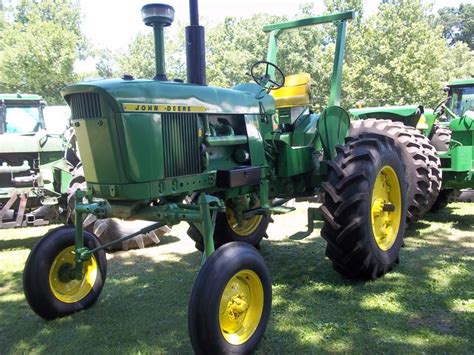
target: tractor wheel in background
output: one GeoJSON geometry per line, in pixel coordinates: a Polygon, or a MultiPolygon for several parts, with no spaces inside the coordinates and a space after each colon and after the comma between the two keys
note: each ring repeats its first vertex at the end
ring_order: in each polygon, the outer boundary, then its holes
{"type": "Polygon", "coordinates": [[[435,147],[436,151],[440,152],[442,151],[444,152],[449,150],[449,143],[451,139],[451,134],[452,136],[451,130],[447,127],[435,124],[431,132],[429,139],[430,139],[430,143],[435,147]]]}
{"type": "Polygon", "coordinates": [[[424,145],[430,142],[412,127],[406,126],[400,122],[394,122],[389,120],[369,119],[365,120],[360,120],[352,121],[349,136],[355,137],[363,133],[374,133],[384,135],[393,139],[396,147],[401,152],[402,160],[406,167],[405,174],[406,181],[409,182],[407,193],[407,222],[410,223],[421,217],[428,209],[429,198],[432,195],[430,191],[430,164],[424,150],[424,145]]]}
{"type": "Polygon", "coordinates": [[[402,156],[393,140],[385,135],[369,134],[348,138],[345,145],[337,148],[337,157],[328,163],[328,177],[322,186],[324,190],[324,200],[321,210],[324,220],[324,225],[320,233],[327,242],[326,255],[332,262],[335,269],[346,277],[361,279],[374,279],[387,273],[399,259],[399,255],[405,229],[407,186],[402,156]]]}
{"type": "MultiPolygon", "coordinates": [[[[73,227],[67,226],[49,231],[33,248],[27,260],[23,275],[23,287],[26,299],[33,311],[45,319],[52,319],[74,313],[89,307],[95,303],[101,292],[106,278],[107,264],[105,253],[102,249],[94,253],[90,260],[83,263],[83,271],[81,280],[71,279],[67,270],[75,265],[75,256],[74,252],[75,240],[75,231],[73,227]]],[[[97,248],[100,244],[96,237],[85,231],[84,236],[84,246],[90,249],[97,248]]]]}
{"type": "MultiPolygon", "coordinates": [[[[85,219],[83,224],[84,229],[96,235],[102,245],[131,234],[154,223],[152,222],[139,220],[135,221],[126,221],[116,218],[96,219],[98,218],[90,213],[85,219]]],[[[115,251],[142,248],[159,244],[159,237],[169,232],[170,228],[165,226],[147,233],[139,235],[123,242],[114,244],[107,248],[108,251],[115,251]]],[[[69,185],[67,202],[68,204],[68,221],[73,224],[73,218],[74,194],[77,189],[86,190],[87,186],[83,170],[81,163],[72,171],[73,177],[69,185]]]]}
{"type": "MultiPolygon", "coordinates": [[[[234,241],[240,241],[258,247],[265,234],[267,228],[270,221],[270,217],[265,215],[256,215],[248,219],[244,219],[239,225],[235,216],[234,209],[227,204],[225,213],[223,212],[217,212],[214,236],[215,249],[227,243],[234,241]]],[[[190,225],[187,233],[196,243],[196,248],[202,252],[204,249],[203,238],[200,232],[194,225],[190,225]]],[[[255,208],[259,206],[259,202],[257,202],[255,206],[251,206],[251,208],[255,208]]]]}
{"type": "Polygon", "coordinates": [[[437,154],[434,146],[428,141],[428,142],[424,144],[424,153],[428,160],[428,164],[430,173],[429,177],[430,183],[430,193],[428,203],[426,207],[426,212],[432,212],[434,205],[438,199],[440,194],[442,183],[442,174],[441,163],[440,159],[437,154]]]}
{"type": "Polygon", "coordinates": [[[246,243],[238,242],[231,242],[216,250],[214,254],[210,256],[200,270],[194,283],[189,303],[188,316],[188,327],[192,345],[196,354],[250,353],[254,351],[263,336],[271,312],[272,293],[271,280],[269,272],[262,257],[255,248],[246,243]]]}
{"type": "Polygon", "coordinates": [[[434,202],[431,207],[430,212],[436,212],[446,207],[450,203],[456,201],[456,200],[459,196],[461,194],[459,190],[455,190],[455,189],[450,188],[448,189],[444,189],[439,192],[439,194],[434,202]]]}

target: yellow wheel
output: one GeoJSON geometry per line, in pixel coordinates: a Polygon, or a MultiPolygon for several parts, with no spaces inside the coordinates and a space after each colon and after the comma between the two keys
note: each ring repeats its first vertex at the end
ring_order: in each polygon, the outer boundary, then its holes
{"type": "Polygon", "coordinates": [[[236,218],[233,209],[229,208],[226,208],[226,212],[227,222],[229,226],[235,234],[244,238],[251,236],[257,229],[260,225],[264,216],[262,215],[255,215],[254,217],[247,219],[242,219],[239,224],[236,218]]]}
{"type": "MultiPolygon", "coordinates": [[[[228,200],[225,213],[220,211],[217,215],[214,236],[215,247],[218,248],[227,243],[234,241],[244,242],[252,245],[258,248],[261,241],[265,235],[268,225],[270,221],[270,217],[265,215],[255,215],[249,218],[238,218],[234,208],[228,200]]],[[[242,204],[242,210],[246,211],[258,208],[260,204],[257,197],[249,194],[239,197],[242,204]]],[[[196,243],[196,248],[203,252],[203,241],[202,236],[197,228],[192,224],[188,230],[188,234],[196,243]]]]}
{"type": "Polygon", "coordinates": [[[325,221],[321,234],[327,242],[326,254],[337,271],[350,278],[374,279],[387,273],[398,262],[405,228],[407,186],[405,176],[405,169],[401,153],[392,139],[383,135],[369,133],[349,138],[345,146],[338,150],[336,158],[329,164],[327,181],[322,184],[325,192],[324,202],[321,211],[325,221]]]}
{"type": "Polygon", "coordinates": [[[222,334],[229,343],[235,345],[239,345],[244,343],[253,335],[259,324],[263,309],[264,294],[262,284],[258,276],[252,270],[242,270],[237,273],[227,284],[222,293],[219,310],[219,322],[222,334]]]}
{"type": "Polygon", "coordinates": [[[402,203],[400,183],[396,173],[392,167],[388,166],[384,166],[379,172],[376,177],[372,193],[372,198],[371,219],[373,232],[377,245],[384,251],[389,250],[393,245],[396,239],[400,227],[400,223],[402,208],[402,203]]]}
{"type": "Polygon", "coordinates": [[[66,248],[57,255],[52,264],[49,275],[49,285],[52,292],[57,299],[65,303],[72,303],[80,301],[90,293],[97,278],[97,262],[93,255],[90,260],[83,263],[82,270],[82,278],[79,280],[70,278],[63,274],[67,273],[67,270],[75,265],[74,245],[66,248]]]}
{"type": "MultiPolygon", "coordinates": [[[[76,264],[74,252],[75,232],[73,227],[61,227],[49,232],[33,248],[26,263],[23,278],[23,286],[26,299],[33,310],[40,316],[46,319],[52,319],[76,312],[91,306],[98,299],[106,277],[106,259],[104,251],[95,252],[90,259],[82,264],[82,273],[79,279],[74,277],[72,271],[76,264]]],[[[84,246],[90,249],[97,248],[100,244],[92,234],[84,231],[84,246]]]]}
{"type": "Polygon", "coordinates": [[[255,349],[264,333],[270,312],[271,306],[271,283],[270,276],[263,259],[256,249],[246,243],[238,242],[231,242],[221,247],[208,259],[201,269],[193,286],[189,307],[189,318],[188,323],[192,346],[195,352],[199,354],[212,353],[250,353],[255,349]]]}

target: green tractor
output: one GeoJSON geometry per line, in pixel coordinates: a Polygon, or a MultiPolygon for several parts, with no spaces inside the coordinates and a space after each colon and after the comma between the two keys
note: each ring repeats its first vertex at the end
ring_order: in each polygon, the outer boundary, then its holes
{"type": "Polygon", "coordinates": [[[437,199],[433,205],[431,211],[437,210],[446,206],[452,199],[458,195],[461,189],[474,189],[474,78],[469,79],[453,80],[447,87],[448,97],[437,106],[428,121],[431,125],[426,130],[431,142],[438,152],[440,157],[443,177],[442,189],[437,199]]]}
{"type": "Polygon", "coordinates": [[[366,126],[377,117],[377,124],[381,125],[380,117],[389,125],[403,125],[407,129],[418,132],[425,137],[420,137],[421,149],[430,165],[428,194],[422,199],[426,203],[416,216],[420,216],[428,211],[432,212],[444,207],[458,194],[461,189],[474,189],[474,79],[453,80],[446,88],[448,96],[437,105],[434,110],[426,109],[421,106],[409,106],[375,107],[349,110],[353,117],[360,120],[352,125],[366,126]]]}
{"type": "Polygon", "coordinates": [[[119,79],[80,83],[65,88],[63,94],[70,107],[87,183],[87,191],[77,190],[75,198],[75,226],[58,228],[47,233],[32,250],[25,266],[23,282],[26,299],[34,312],[46,319],[61,317],[84,309],[94,304],[100,295],[106,278],[107,266],[104,249],[164,225],[174,225],[186,220],[190,226],[189,234],[203,252],[201,266],[190,296],[188,325],[192,346],[197,353],[250,352],[255,349],[263,335],[269,318],[272,300],[272,285],[269,271],[257,249],[273,214],[292,211],[284,203],[294,198],[313,198],[318,191],[324,196],[322,205],[308,210],[308,232],[313,232],[313,219],[324,219],[321,235],[327,240],[326,253],[337,271],[348,277],[359,279],[375,279],[390,271],[398,261],[404,235],[407,210],[407,161],[411,156],[402,151],[394,137],[372,132],[361,132],[347,137],[350,124],[348,113],[339,106],[346,30],[347,22],[355,17],[354,11],[268,25],[264,27],[270,42],[267,59],[253,64],[250,71],[255,83],[240,84],[229,89],[206,86],[204,28],[200,26],[196,0],[190,0],[191,25],[186,28],[187,83],[167,78],[165,69],[163,31],[174,20],[174,8],[163,4],[144,5],[141,12],[145,24],[152,27],[155,35],[156,75],[152,80],[138,80],[128,74],[119,79]],[[318,115],[310,107],[310,79],[308,74],[285,75],[276,65],[278,36],[285,30],[332,22],[337,26],[336,47],[328,107],[318,115]],[[102,218],[116,217],[125,220],[147,220],[153,224],[110,243],[100,244],[95,236],[83,229],[82,220],[87,213],[102,218]]]}
{"type": "Polygon", "coordinates": [[[0,228],[12,228],[16,227],[45,225],[52,221],[57,221],[63,204],[63,197],[67,190],[70,179],[69,168],[65,155],[66,141],[62,134],[52,134],[47,132],[43,112],[45,105],[44,99],[37,95],[15,94],[0,94],[0,228]]]}

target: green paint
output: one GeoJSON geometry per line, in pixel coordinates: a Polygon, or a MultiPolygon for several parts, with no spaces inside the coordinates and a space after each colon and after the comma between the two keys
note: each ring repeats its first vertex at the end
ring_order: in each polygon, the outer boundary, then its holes
{"type": "Polygon", "coordinates": [[[343,109],[337,106],[331,106],[323,111],[317,123],[318,130],[324,152],[324,156],[325,160],[330,160],[334,159],[336,155],[336,151],[335,149],[336,145],[340,145],[344,144],[344,140],[349,130],[350,124],[349,114],[343,109]]]}
{"type": "Polygon", "coordinates": [[[154,34],[155,56],[155,73],[157,78],[166,78],[165,54],[164,47],[164,41],[163,26],[155,25],[153,28],[154,34]]]}
{"type": "Polygon", "coordinates": [[[346,32],[346,21],[340,21],[337,25],[337,36],[335,54],[332,77],[331,79],[330,90],[329,106],[334,106],[340,104],[341,87],[342,79],[342,70],[345,50],[346,32]]]}
{"type": "Polygon", "coordinates": [[[468,78],[464,79],[460,79],[452,80],[449,84],[448,86],[465,86],[474,85],[474,78],[468,78]]]}
{"type": "Polygon", "coordinates": [[[269,32],[275,30],[291,29],[296,28],[327,23],[349,20],[356,18],[354,10],[345,12],[327,15],[302,19],[267,25],[263,27],[263,32],[269,32]]]}

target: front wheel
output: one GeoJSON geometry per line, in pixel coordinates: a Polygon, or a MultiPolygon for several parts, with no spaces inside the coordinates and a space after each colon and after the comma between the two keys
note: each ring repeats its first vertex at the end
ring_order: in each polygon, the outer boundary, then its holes
{"type": "MultiPolygon", "coordinates": [[[[67,226],[55,229],[47,233],[34,247],[27,260],[23,275],[23,286],[26,299],[33,311],[45,319],[52,319],[80,311],[93,305],[99,297],[105,281],[107,264],[105,253],[102,249],[94,253],[88,261],[83,262],[82,275],[80,280],[71,278],[69,271],[75,266],[75,231],[73,227],[67,226]]],[[[90,233],[84,231],[84,246],[90,249],[100,246],[98,240],[90,233]]]]}
{"type": "Polygon", "coordinates": [[[400,153],[396,148],[393,139],[382,135],[372,134],[363,134],[357,137],[349,139],[344,147],[339,147],[337,157],[328,164],[328,179],[323,184],[325,199],[321,209],[324,219],[324,224],[321,234],[327,242],[326,254],[337,271],[350,278],[374,279],[387,273],[398,260],[405,228],[406,204],[406,191],[405,172],[400,153]]]}
{"type": "Polygon", "coordinates": [[[229,353],[249,353],[253,351],[261,340],[267,324],[271,308],[272,291],[270,275],[263,259],[256,249],[246,243],[238,242],[231,242],[221,247],[212,255],[207,260],[201,269],[195,281],[189,303],[188,320],[189,333],[194,351],[198,354],[229,353]]]}

